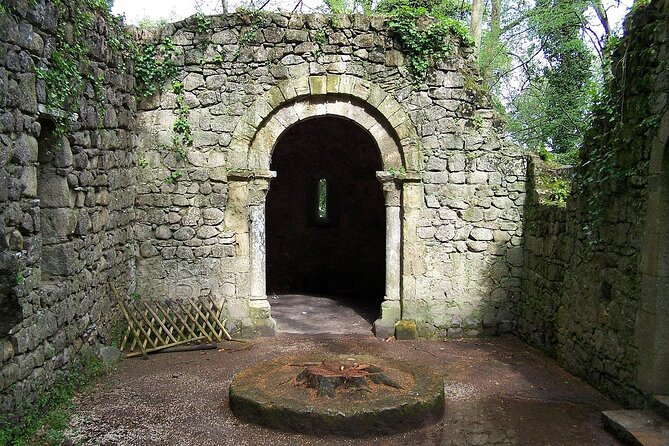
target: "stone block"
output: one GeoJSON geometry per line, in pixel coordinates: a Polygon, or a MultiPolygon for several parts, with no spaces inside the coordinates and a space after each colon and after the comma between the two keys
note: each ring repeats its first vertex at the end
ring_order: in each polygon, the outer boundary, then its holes
{"type": "Polygon", "coordinates": [[[65,176],[58,175],[54,170],[48,170],[44,169],[39,175],[38,190],[38,196],[40,200],[40,205],[45,208],[54,207],[70,207],[73,203],[73,199],[65,176]]]}
{"type": "Polygon", "coordinates": [[[451,224],[439,226],[434,235],[436,239],[442,242],[446,242],[454,239],[456,234],[455,227],[451,224]]]}
{"type": "Polygon", "coordinates": [[[405,65],[405,61],[403,53],[397,50],[388,50],[385,55],[385,65],[392,67],[399,67],[405,65]]]}
{"type": "Polygon", "coordinates": [[[308,31],[302,30],[288,29],[285,33],[285,41],[288,43],[299,43],[307,41],[309,36],[308,31]]]}
{"type": "Polygon", "coordinates": [[[184,89],[187,91],[192,91],[205,86],[205,82],[204,78],[201,74],[195,73],[190,73],[183,79],[184,89]]]}
{"type": "Polygon", "coordinates": [[[478,241],[492,241],[494,238],[493,232],[489,229],[483,228],[475,228],[471,231],[470,236],[471,238],[478,241]]]}
{"type": "Polygon", "coordinates": [[[155,231],[155,235],[156,239],[161,240],[167,240],[171,238],[172,238],[172,232],[168,226],[158,226],[155,231]]]}
{"type": "Polygon", "coordinates": [[[42,276],[67,276],[73,273],[76,269],[75,261],[79,258],[74,242],[62,243],[54,245],[42,246],[42,276]]]}
{"type": "Polygon", "coordinates": [[[103,346],[99,348],[98,356],[100,360],[101,360],[103,364],[109,365],[114,364],[120,361],[121,357],[121,351],[117,347],[109,346],[103,346]]]}
{"type": "Polygon", "coordinates": [[[196,231],[192,228],[188,227],[183,227],[179,229],[173,235],[176,240],[183,241],[192,239],[195,235],[196,231]]]}
{"type": "Polygon", "coordinates": [[[140,255],[145,258],[149,258],[157,256],[159,254],[156,248],[149,242],[144,242],[140,247],[140,255]]]}
{"type": "Polygon", "coordinates": [[[281,28],[274,27],[270,27],[272,28],[267,28],[263,30],[263,34],[265,39],[268,43],[277,43],[282,42],[287,31],[281,28]]]}
{"type": "Polygon", "coordinates": [[[418,332],[416,322],[412,320],[399,320],[395,325],[395,338],[398,340],[414,340],[418,339],[418,332]]]}

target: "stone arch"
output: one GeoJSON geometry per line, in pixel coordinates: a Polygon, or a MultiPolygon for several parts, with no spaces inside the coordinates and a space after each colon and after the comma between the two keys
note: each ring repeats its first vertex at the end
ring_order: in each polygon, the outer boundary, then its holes
{"type": "Polygon", "coordinates": [[[408,114],[393,96],[368,80],[346,75],[307,76],[284,81],[268,90],[241,116],[234,130],[226,157],[227,174],[231,197],[227,207],[226,226],[234,230],[243,252],[248,254],[248,289],[242,293],[248,298],[250,318],[257,333],[274,333],[275,323],[271,317],[271,309],[266,297],[266,268],[265,201],[270,182],[276,173],[269,170],[273,148],[281,135],[290,127],[304,120],[328,115],[341,117],[353,121],[368,132],[379,149],[384,169],[376,173],[382,185],[386,214],[386,267],[385,294],[381,309],[381,317],[373,324],[377,336],[385,337],[393,334],[395,322],[401,318],[401,301],[412,292],[412,287],[402,287],[402,265],[405,260],[404,249],[413,239],[418,218],[417,205],[423,201],[421,186],[422,155],[418,134],[408,114]]]}
{"type": "Polygon", "coordinates": [[[410,118],[403,108],[393,97],[378,86],[366,80],[346,75],[329,75],[325,76],[313,76],[283,81],[269,90],[252,105],[239,120],[231,140],[227,163],[230,170],[268,170],[273,147],[279,137],[286,129],[302,120],[325,115],[339,116],[353,121],[367,130],[377,144],[381,153],[385,170],[404,169],[409,172],[420,171],[422,159],[417,133],[410,118]]]}
{"type": "Polygon", "coordinates": [[[637,373],[637,384],[641,390],[651,394],[669,394],[669,243],[667,239],[669,224],[669,112],[666,112],[659,131],[652,141],[648,180],[647,211],[641,257],[641,299],[637,318],[636,337],[639,354],[637,373]]]}

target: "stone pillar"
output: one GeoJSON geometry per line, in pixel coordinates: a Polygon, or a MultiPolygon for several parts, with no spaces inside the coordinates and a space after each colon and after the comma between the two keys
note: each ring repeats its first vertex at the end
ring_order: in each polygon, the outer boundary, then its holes
{"type": "Polygon", "coordinates": [[[231,174],[237,179],[245,179],[248,183],[248,245],[249,267],[249,314],[255,335],[270,336],[275,332],[276,324],[271,315],[271,307],[266,298],[266,266],[265,207],[266,197],[271,179],[277,175],[273,171],[236,171],[231,174]]]}
{"type": "Polygon", "coordinates": [[[401,197],[402,183],[393,174],[386,172],[377,172],[377,177],[382,184],[385,199],[386,215],[386,249],[385,294],[384,301],[381,306],[381,316],[374,323],[374,331],[377,337],[388,337],[394,334],[395,323],[401,319],[401,238],[401,197]]]}

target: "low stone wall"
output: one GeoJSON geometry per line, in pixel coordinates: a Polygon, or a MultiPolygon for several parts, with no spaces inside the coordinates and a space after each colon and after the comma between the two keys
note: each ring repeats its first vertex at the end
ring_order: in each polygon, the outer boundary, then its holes
{"type": "MultiPolygon", "coordinates": [[[[116,313],[109,284],[115,281],[120,290],[133,282],[134,233],[135,138],[133,128],[134,99],[132,95],[133,82],[128,62],[109,42],[123,38],[116,33],[117,27],[95,11],[87,11],[82,2],[62,1],[62,12],[54,2],[31,2],[6,0],[0,18],[0,286],[0,344],[0,412],[16,414],[56,378],[76,357],[83,346],[106,342],[116,313]],[[60,137],[55,120],[68,114],[67,110],[50,109],[45,82],[38,74],[40,69],[50,69],[59,62],[54,58],[61,47],[60,39],[67,38],[75,13],[78,21],[82,14],[90,14],[84,38],[76,43],[88,46],[86,57],[90,62],[85,70],[79,105],[71,110],[70,128],[60,137]]],[[[65,82],[75,82],[66,76],[65,82]]]]}

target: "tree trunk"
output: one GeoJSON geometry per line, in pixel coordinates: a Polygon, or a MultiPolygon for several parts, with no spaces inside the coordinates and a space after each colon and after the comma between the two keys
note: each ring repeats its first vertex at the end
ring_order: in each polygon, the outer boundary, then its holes
{"type": "Polygon", "coordinates": [[[484,10],[484,0],[472,0],[471,25],[470,27],[472,36],[474,40],[475,46],[475,50],[477,57],[479,53],[480,49],[482,33],[482,22],[484,10]]]}
{"type": "Polygon", "coordinates": [[[490,60],[482,70],[482,76],[484,85],[486,89],[490,90],[495,82],[494,76],[495,76],[494,70],[497,65],[494,61],[499,51],[503,51],[504,48],[500,41],[501,37],[501,0],[491,0],[492,6],[491,10],[490,31],[490,35],[489,42],[491,54],[490,60]]]}

